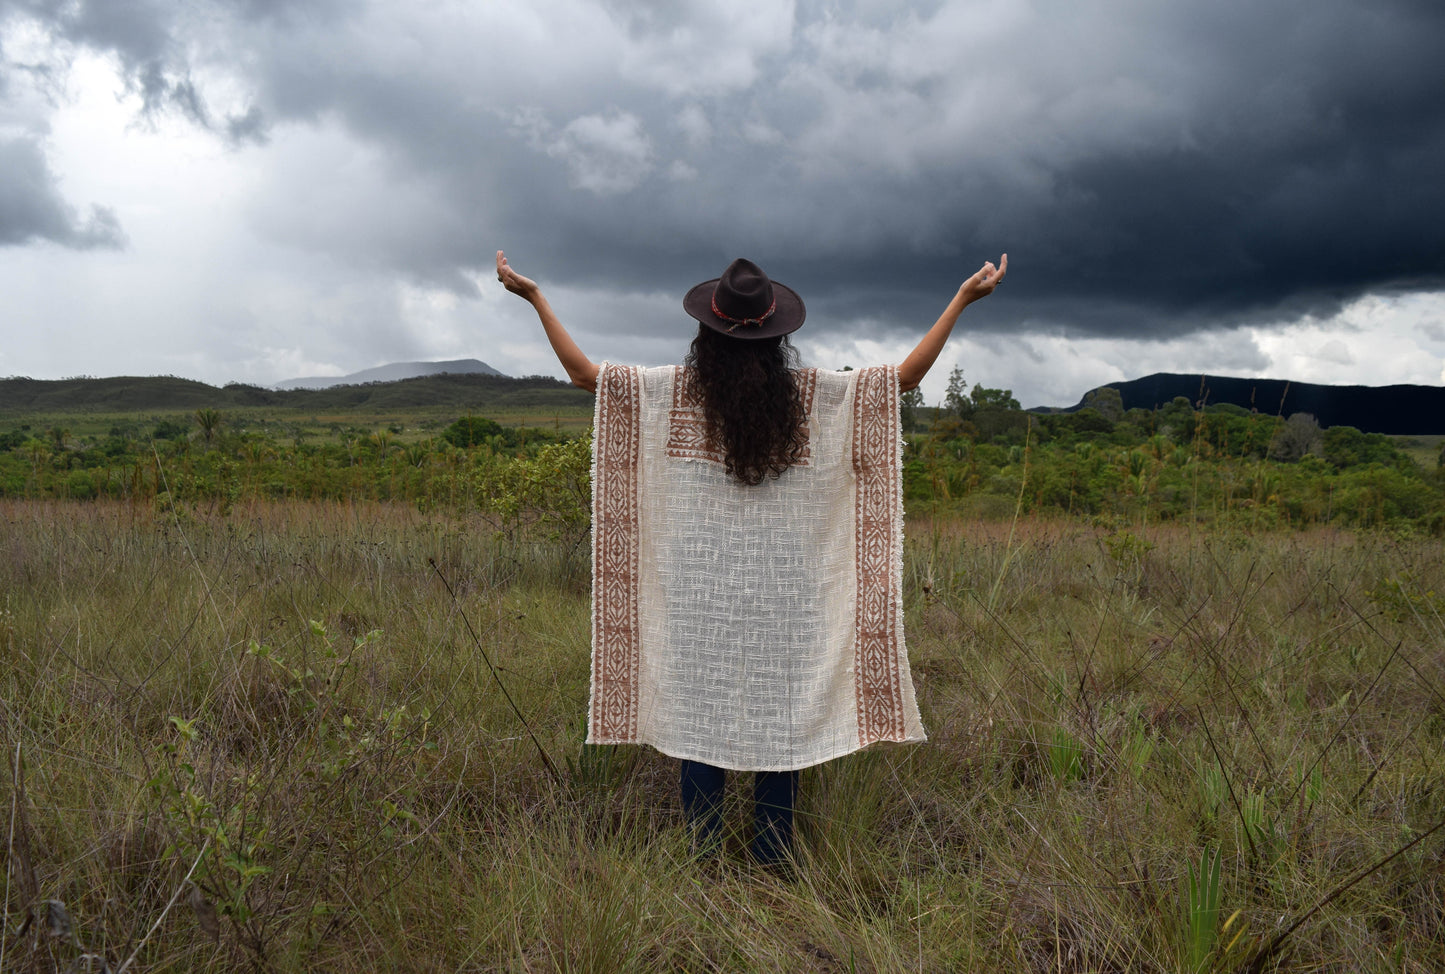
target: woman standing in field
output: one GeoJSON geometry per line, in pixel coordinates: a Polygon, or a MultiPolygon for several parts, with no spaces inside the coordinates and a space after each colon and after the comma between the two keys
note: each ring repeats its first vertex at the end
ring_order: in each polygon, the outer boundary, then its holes
{"type": "Polygon", "coordinates": [[[574,384],[597,394],[594,434],[592,668],[588,742],[597,744],[646,743],[681,760],[681,801],[702,847],[715,850],[721,843],[724,769],[756,771],[753,856],[771,864],[790,854],[798,770],[879,742],[924,740],[902,636],[902,490],[898,393],[915,388],[932,367],[965,306],[992,293],[1007,271],[1007,254],[966,279],[941,315],[902,364],[842,372],[799,368],[787,337],[806,317],[802,298],[749,261],[736,259],[719,278],[700,283],[683,298],[684,310],[700,324],[684,367],[645,368],[595,364],[576,346],[535,282],[519,275],[497,251],[497,279],[535,308],[550,344],[574,384]]]}

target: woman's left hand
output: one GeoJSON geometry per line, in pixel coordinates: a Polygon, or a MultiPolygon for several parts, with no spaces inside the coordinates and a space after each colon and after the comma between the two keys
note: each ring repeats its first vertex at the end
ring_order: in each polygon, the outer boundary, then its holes
{"type": "Polygon", "coordinates": [[[1004,253],[997,268],[991,261],[985,263],[982,268],[962,284],[959,292],[969,303],[992,293],[1005,276],[1008,264],[1008,255],[1004,253]]]}

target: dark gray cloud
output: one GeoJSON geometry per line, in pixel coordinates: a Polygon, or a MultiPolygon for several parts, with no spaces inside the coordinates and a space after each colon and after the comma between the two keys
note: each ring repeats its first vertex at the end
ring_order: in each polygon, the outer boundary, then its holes
{"type": "Polygon", "coordinates": [[[225,129],[227,137],[234,144],[252,143],[258,145],[264,145],[268,140],[268,130],[265,117],[258,106],[253,105],[243,113],[232,114],[226,118],[225,129]]]}
{"type": "Polygon", "coordinates": [[[125,238],[113,211],[94,205],[84,219],[61,197],[40,147],[31,138],[0,138],[0,213],[0,247],[22,245],[36,241],[47,241],[76,249],[117,248],[124,245],[125,238]]]}
{"type": "Polygon", "coordinates": [[[0,15],[28,15],[55,31],[59,38],[98,49],[115,51],[129,63],[148,63],[164,58],[171,46],[168,23],[183,6],[161,0],[4,0],[0,5],[0,15]]]}
{"type": "MultiPolygon", "coordinates": [[[[218,132],[235,143],[265,142],[261,114],[253,107],[217,122],[192,71],[194,33],[217,11],[205,3],[179,4],[165,0],[0,0],[0,30],[23,17],[44,27],[57,45],[71,50],[84,48],[114,55],[120,63],[128,89],[141,99],[143,117],[152,118],[159,113],[175,112],[200,127],[218,132]]],[[[275,5],[267,0],[241,0],[235,7],[251,19],[277,22],[275,5]]],[[[224,14],[230,4],[218,8],[224,14]]]]}
{"type": "Polygon", "coordinates": [[[498,245],[548,282],[629,291],[680,290],[744,253],[801,290],[819,319],[926,321],[963,275],[1007,249],[1015,266],[987,318],[994,326],[1119,336],[1149,335],[1331,311],[1360,294],[1445,287],[1445,192],[1437,173],[1445,148],[1445,8],[1435,0],[1303,0],[1019,5],[758,0],[741,13],[734,3],[596,3],[556,0],[432,8],[407,4],[245,0],[180,5],[161,0],[0,0],[0,8],[43,24],[65,43],[115,52],[147,111],[175,111],[237,143],[263,144],[285,127],[336,127],[372,152],[371,164],[411,207],[373,197],[333,201],[336,217],[303,185],[256,204],[258,223],[278,241],[467,292],[498,245]],[[228,90],[232,108],[207,107],[228,90]]]}
{"type": "Polygon", "coordinates": [[[206,124],[206,114],[194,86],[182,78],[170,77],[172,64],[179,56],[171,37],[168,22],[180,7],[162,4],[161,0],[0,0],[0,25],[24,15],[45,26],[58,44],[114,53],[123,64],[130,87],[142,97],[147,114],[170,106],[179,108],[197,122],[206,124]]]}

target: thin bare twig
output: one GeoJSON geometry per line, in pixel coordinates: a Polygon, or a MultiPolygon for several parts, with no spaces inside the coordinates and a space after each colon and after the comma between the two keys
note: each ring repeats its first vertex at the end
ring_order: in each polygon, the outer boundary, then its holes
{"type": "Polygon", "coordinates": [[[140,952],[173,907],[190,881],[191,877],[209,848],[211,840],[208,836],[200,851],[183,879],[160,914],[123,964],[117,969],[116,974],[125,974],[140,952]]]}
{"type": "MultiPolygon", "coordinates": [[[[1359,695],[1349,712],[1342,721],[1330,739],[1307,769],[1301,775],[1299,781],[1291,792],[1289,798],[1281,804],[1286,807],[1294,801],[1315,769],[1333,747],[1353,720],[1365,701],[1369,698],[1395,658],[1400,652],[1402,643],[1397,642],[1390,655],[1363,694],[1359,695]]],[[[1370,780],[1375,776],[1372,772],[1370,780]]]]}
{"type": "Polygon", "coordinates": [[[1232,803],[1243,827],[1243,831],[1252,855],[1256,860],[1260,857],[1252,837],[1250,828],[1243,815],[1242,808],[1235,794],[1229,774],[1225,767],[1223,759],[1216,745],[1203,711],[1202,707],[1196,706],[1196,710],[1210,747],[1219,765],[1232,803]]]}
{"type": "MultiPolygon", "coordinates": [[[[38,890],[29,856],[28,827],[24,817],[22,802],[23,785],[21,744],[16,743],[13,770],[12,803],[7,841],[7,876],[3,916],[9,917],[10,885],[8,872],[13,862],[18,875],[18,881],[23,890],[27,904],[33,905],[38,898],[38,890]],[[17,823],[19,827],[19,845],[16,844],[17,823]]],[[[4,970],[4,962],[8,937],[0,935],[0,970],[4,970]]]]}
{"type": "Polygon", "coordinates": [[[1280,949],[1291,934],[1336,898],[1404,853],[1445,827],[1444,818],[1428,830],[1382,859],[1357,873],[1333,889],[1288,927],[1257,952],[1241,970],[1253,974],[1262,971],[1265,963],[1280,949]]]}
{"type": "MultiPolygon", "coordinates": [[[[560,786],[562,782],[561,776],[556,766],[534,733],[530,723],[517,705],[503,682],[497,669],[491,660],[465,611],[461,611],[459,606],[459,613],[472,640],[511,709],[518,718],[536,749],[555,784],[560,786]]],[[[428,562],[435,573],[446,589],[454,604],[458,602],[454,589],[434,558],[428,558],[428,562]]]]}
{"type": "Polygon", "coordinates": [[[1374,763],[1374,767],[1347,803],[1347,807],[1351,809],[1355,808],[1380,772],[1384,769],[1405,744],[1413,738],[1422,725],[1436,716],[1426,709],[1419,720],[1415,722],[1409,731],[1399,739],[1391,749],[1378,762],[1374,762],[1373,756],[1367,752],[1366,756],[1374,763]]]}

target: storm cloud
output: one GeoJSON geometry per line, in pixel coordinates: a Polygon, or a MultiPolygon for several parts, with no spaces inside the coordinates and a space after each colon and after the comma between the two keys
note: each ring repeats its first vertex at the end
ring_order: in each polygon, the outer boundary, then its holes
{"type": "Polygon", "coordinates": [[[78,249],[121,246],[125,238],[114,213],[104,206],[92,206],[87,217],[82,219],[61,196],[39,145],[31,139],[0,137],[0,209],[0,247],[22,245],[37,241],[46,241],[78,249]]]}
{"type": "MultiPolygon", "coordinates": [[[[1445,9],[1435,0],[1282,0],[1276,3],[1032,2],[614,2],[586,0],[422,4],[313,0],[170,3],[159,0],[0,0],[0,29],[62,59],[82,49],[114,58],[143,115],[179,118],[230,146],[267,147],[269,168],[248,208],[250,223],[271,242],[472,299],[498,246],[549,285],[605,294],[675,294],[744,253],[802,292],[821,329],[910,335],[982,261],[1008,250],[1014,268],[983,324],[1000,332],[1157,339],[1248,323],[1328,316],[1365,295],[1405,294],[1445,288],[1445,191],[1437,174],[1445,152],[1445,9]],[[298,149],[314,131],[322,160],[298,149]]],[[[34,189],[0,190],[3,241],[116,239],[116,216],[97,208],[88,222],[67,215],[32,141],[0,142],[34,189]]],[[[623,319],[641,338],[656,325],[623,319]]]]}

